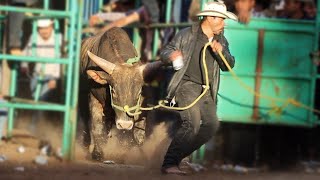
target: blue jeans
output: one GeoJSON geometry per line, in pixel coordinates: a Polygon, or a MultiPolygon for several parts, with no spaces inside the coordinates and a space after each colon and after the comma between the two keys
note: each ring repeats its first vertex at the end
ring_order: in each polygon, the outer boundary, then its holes
{"type": "MultiPolygon", "coordinates": [[[[49,89],[48,84],[49,81],[52,80],[56,80],[57,82],[57,79],[51,76],[44,76],[41,81],[39,78],[39,76],[34,74],[31,80],[30,86],[33,98],[34,96],[35,98],[36,88],[39,82],[41,85],[41,87],[39,99],[41,101],[48,101],[52,100],[52,98],[56,90],[56,88],[54,89],[49,89]]],[[[57,84],[58,86],[58,81],[57,84]]]]}
{"type": "MultiPolygon", "coordinates": [[[[182,159],[188,156],[193,152],[198,149],[209,140],[210,140],[217,130],[219,126],[219,122],[216,113],[216,104],[213,100],[209,90],[194,106],[184,111],[180,111],[181,121],[181,125],[176,132],[164,158],[162,167],[166,168],[174,166],[179,166],[182,159]]],[[[200,85],[189,81],[185,81],[176,92],[176,100],[180,108],[181,107],[185,107],[191,103],[202,93],[203,89],[204,88],[200,85]]]]}
{"type": "MultiPolygon", "coordinates": [[[[36,89],[38,84],[40,83],[41,85],[40,93],[39,95],[39,99],[40,101],[51,102],[56,102],[56,103],[60,101],[58,97],[58,91],[59,81],[58,79],[51,76],[43,76],[42,79],[39,79],[39,75],[38,75],[34,73],[32,78],[31,81],[30,86],[33,98],[36,94],[36,89]],[[51,80],[56,80],[56,88],[52,89],[49,88],[48,83],[51,80]]],[[[39,119],[44,118],[44,115],[42,111],[37,111],[32,117],[32,121],[29,128],[32,131],[30,132],[35,132],[36,126],[37,123],[39,119]]]]}

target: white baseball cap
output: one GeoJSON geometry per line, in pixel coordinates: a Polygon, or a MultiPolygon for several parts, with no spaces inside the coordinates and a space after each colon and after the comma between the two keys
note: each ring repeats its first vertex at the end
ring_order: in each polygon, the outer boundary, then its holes
{"type": "Polygon", "coordinates": [[[211,16],[220,17],[228,19],[232,19],[233,20],[238,21],[238,18],[234,13],[227,11],[226,5],[224,3],[220,2],[210,2],[206,3],[202,11],[201,11],[196,15],[199,16],[211,16]]]}
{"type": "Polygon", "coordinates": [[[37,27],[44,28],[42,27],[47,27],[53,24],[53,21],[50,19],[39,19],[37,22],[37,27]]]}

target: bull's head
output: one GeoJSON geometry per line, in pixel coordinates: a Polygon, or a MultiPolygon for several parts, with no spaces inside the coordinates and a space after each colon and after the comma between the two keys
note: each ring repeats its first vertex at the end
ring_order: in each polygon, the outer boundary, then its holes
{"type": "MultiPolygon", "coordinates": [[[[160,62],[145,64],[135,63],[134,65],[123,63],[125,64],[118,64],[112,63],[102,58],[95,55],[88,51],[88,55],[90,59],[98,65],[104,72],[101,72],[93,70],[87,70],[87,74],[95,81],[101,84],[110,86],[111,97],[113,104],[122,107],[129,107],[140,106],[140,102],[143,100],[141,94],[142,88],[144,84],[144,79],[149,73],[153,71],[157,68],[161,66],[160,62]]],[[[129,130],[133,128],[134,122],[134,117],[118,108],[114,108],[116,117],[115,118],[116,127],[119,129],[124,129],[129,130]]]]}

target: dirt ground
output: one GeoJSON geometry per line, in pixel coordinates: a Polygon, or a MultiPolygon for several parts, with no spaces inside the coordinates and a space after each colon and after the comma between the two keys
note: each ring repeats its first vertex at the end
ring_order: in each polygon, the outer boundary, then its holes
{"type": "Polygon", "coordinates": [[[130,164],[106,164],[89,161],[84,159],[84,157],[78,157],[74,162],[63,162],[54,157],[49,157],[48,164],[46,165],[39,165],[34,162],[34,157],[39,153],[39,149],[35,145],[37,140],[33,139],[28,141],[24,138],[14,138],[14,140],[9,142],[2,142],[0,149],[0,155],[6,155],[7,160],[0,163],[0,179],[6,180],[17,179],[36,179],[34,180],[41,179],[73,179],[82,180],[93,179],[97,180],[102,179],[140,179],[138,180],[151,179],[209,179],[234,180],[232,179],[245,180],[251,179],[260,180],[284,180],[288,179],[293,180],[319,180],[320,176],[320,173],[309,173],[299,170],[271,171],[257,172],[241,173],[218,170],[211,168],[201,172],[194,172],[187,176],[169,175],[162,175],[159,170],[159,168],[130,164]],[[26,150],[24,153],[20,153],[16,150],[21,146],[22,143],[26,150]]]}
{"type": "Polygon", "coordinates": [[[302,168],[298,166],[293,166],[294,168],[278,170],[258,169],[258,171],[240,172],[229,170],[223,170],[215,168],[211,165],[205,168],[207,169],[197,172],[188,167],[189,176],[167,175],[160,174],[160,167],[164,152],[167,147],[168,142],[163,134],[163,126],[159,126],[154,132],[153,136],[140,148],[135,147],[128,150],[118,146],[114,138],[111,138],[105,150],[107,157],[116,162],[116,164],[107,164],[91,161],[86,151],[81,146],[78,139],[75,155],[75,160],[71,162],[62,161],[57,154],[60,147],[62,136],[62,128],[55,123],[43,121],[38,123],[36,132],[32,133],[28,130],[30,122],[24,118],[24,120],[16,123],[13,137],[10,141],[2,140],[0,143],[0,179],[6,180],[17,179],[75,179],[79,180],[84,179],[137,179],[141,180],[148,179],[190,179],[245,180],[251,179],[260,180],[284,180],[288,179],[293,180],[320,180],[320,171],[308,173],[302,168]],[[52,152],[50,156],[43,156],[48,158],[46,163],[43,165],[35,162],[36,157],[40,156],[41,148],[39,145],[41,140],[49,142],[52,147],[52,152]]]}

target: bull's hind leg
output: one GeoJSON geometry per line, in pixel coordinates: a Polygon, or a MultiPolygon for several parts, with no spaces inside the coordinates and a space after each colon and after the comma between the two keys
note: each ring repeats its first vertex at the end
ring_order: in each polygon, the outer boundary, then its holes
{"type": "Polygon", "coordinates": [[[106,122],[105,117],[103,114],[103,107],[99,101],[91,94],[90,95],[90,105],[91,130],[91,134],[93,142],[94,147],[92,153],[92,159],[99,161],[102,161],[104,157],[103,148],[107,141],[107,136],[111,128],[112,122],[113,121],[107,120],[106,122]]]}

